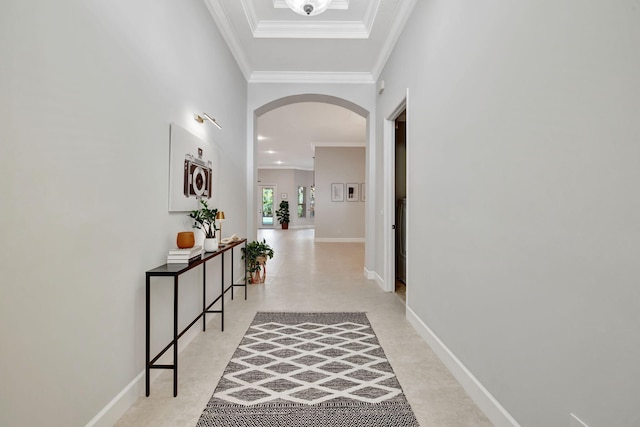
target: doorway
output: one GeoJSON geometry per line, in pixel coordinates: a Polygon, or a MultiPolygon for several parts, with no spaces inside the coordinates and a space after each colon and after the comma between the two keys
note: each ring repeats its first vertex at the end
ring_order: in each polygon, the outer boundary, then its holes
{"type": "Polygon", "coordinates": [[[259,229],[266,228],[273,228],[274,224],[274,196],[276,193],[276,187],[273,185],[264,185],[262,186],[258,186],[258,199],[257,204],[259,208],[258,211],[257,226],[259,229]]]}
{"type": "Polygon", "coordinates": [[[407,290],[408,279],[407,275],[409,262],[407,251],[407,241],[412,240],[408,230],[409,217],[407,207],[411,205],[407,198],[408,191],[407,186],[408,167],[407,161],[409,157],[408,148],[408,91],[407,96],[387,118],[384,123],[384,196],[385,200],[384,207],[384,257],[385,267],[383,289],[388,292],[393,292],[406,302],[410,296],[410,289],[407,290]]]}
{"type": "Polygon", "coordinates": [[[406,269],[407,251],[406,238],[407,234],[406,225],[406,212],[407,202],[406,179],[407,175],[406,160],[406,110],[403,110],[398,116],[395,121],[395,208],[395,218],[394,223],[396,224],[395,235],[395,292],[406,302],[407,271],[406,269]]]}

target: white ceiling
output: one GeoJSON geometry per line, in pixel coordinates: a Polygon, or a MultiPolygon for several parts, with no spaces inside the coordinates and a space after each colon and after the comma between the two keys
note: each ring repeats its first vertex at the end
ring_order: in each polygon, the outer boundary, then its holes
{"type": "Polygon", "coordinates": [[[257,149],[258,167],[263,168],[289,168],[313,170],[314,166],[313,160],[315,147],[329,146],[365,146],[366,132],[366,119],[359,115],[345,108],[325,103],[313,102],[302,102],[281,107],[268,112],[258,118],[258,138],[257,149]]]}
{"type": "MultiPolygon", "coordinates": [[[[329,83],[333,82],[372,83],[376,81],[414,5],[417,0],[333,0],[329,10],[315,16],[302,16],[288,9],[284,0],[204,0],[246,79],[250,82],[278,82],[329,83]]],[[[337,145],[365,143],[365,119],[341,107],[319,103],[304,103],[280,108],[260,116],[257,132],[268,139],[258,142],[258,167],[286,167],[306,169],[313,169],[312,144],[337,145]],[[267,155],[266,150],[277,151],[267,155]]]]}

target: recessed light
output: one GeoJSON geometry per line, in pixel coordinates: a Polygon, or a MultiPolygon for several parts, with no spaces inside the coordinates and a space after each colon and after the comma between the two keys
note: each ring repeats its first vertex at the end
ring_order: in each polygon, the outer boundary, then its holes
{"type": "Polygon", "coordinates": [[[277,152],[273,150],[268,150],[266,151],[265,152],[265,153],[270,154],[274,154],[277,152]]]}
{"type": "Polygon", "coordinates": [[[268,138],[262,135],[258,135],[257,138],[260,141],[265,140],[268,138]]]}

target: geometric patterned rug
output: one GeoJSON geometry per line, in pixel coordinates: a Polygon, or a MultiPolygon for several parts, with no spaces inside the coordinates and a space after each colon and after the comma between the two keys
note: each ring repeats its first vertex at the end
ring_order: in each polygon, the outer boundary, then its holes
{"type": "Polygon", "coordinates": [[[388,361],[373,331],[365,313],[322,313],[258,312],[234,354],[198,422],[197,427],[281,426],[286,427],[311,426],[403,426],[415,427],[419,426],[388,361]]]}

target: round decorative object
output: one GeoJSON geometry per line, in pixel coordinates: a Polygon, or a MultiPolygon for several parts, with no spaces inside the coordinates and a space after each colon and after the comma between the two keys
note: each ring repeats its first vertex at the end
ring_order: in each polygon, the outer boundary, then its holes
{"type": "Polygon", "coordinates": [[[214,252],[218,250],[218,242],[217,238],[205,238],[204,241],[204,251],[207,252],[214,252]]]}
{"type": "Polygon", "coordinates": [[[302,15],[308,16],[312,16],[317,15],[325,11],[329,6],[332,0],[285,0],[288,7],[295,12],[302,15]]]}
{"type": "Polygon", "coordinates": [[[194,247],[195,243],[195,237],[193,232],[191,231],[187,231],[189,232],[179,232],[177,235],[177,247],[181,249],[185,249],[194,247]]]}

